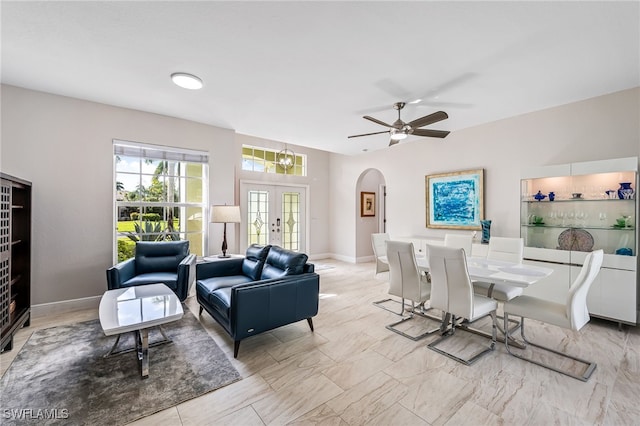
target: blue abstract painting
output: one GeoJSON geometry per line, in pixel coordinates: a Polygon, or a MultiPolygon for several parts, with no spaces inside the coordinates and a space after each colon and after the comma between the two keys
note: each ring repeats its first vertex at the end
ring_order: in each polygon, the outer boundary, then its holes
{"type": "Polygon", "coordinates": [[[427,227],[440,228],[480,229],[480,221],[483,217],[483,169],[470,171],[449,173],[427,176],[427,227]]]}

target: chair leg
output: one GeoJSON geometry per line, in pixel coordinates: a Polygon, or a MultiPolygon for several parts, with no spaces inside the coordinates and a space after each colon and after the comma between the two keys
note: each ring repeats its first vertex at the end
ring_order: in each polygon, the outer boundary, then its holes
{"type": "Polygon", "coordinates": [[[199,314],[197,315],[201,316],[203,311],[203,307],[201,304],[199,308],[199,314]]]}
{"type": "Polygon", "coordinates": [[[312,318],[307,318],[307,321],[312,332],[314,331],[314,327],[313,325],[312,318]]]}
{"type": "Polygon", "coordinates": [[[490,313],[492,320],[492,331],[490,345],[486,348],[479,351],[468,359],[461,358],[449,352],[447,352],[437,347],[441,342],[455,335],[456,319],[454,315],[451,315],[451,329],[447,331],[444,331],[442,336],[429,344],[428,348],[448,357],[456,361],[466,365],[470,365],[474,363],[483,356],[494,350],[497,337],[497,320],[495,311],[490,313]]]}
{"type": "Polygon", "coordinates": [[[234,340],[234,358],[237,358],[239,350],[240,342],[240,340],[236,340],[235,342],[234,340]]]}
{"type": "MultiPolygon", "coordinates": [[[[543,367],[579,380],[584,382],[588,381],[591,376],[597,367],[596,363],[564,353],[548,347],[538,344],[526,339],[525,334],[524,318],[521,317],[520,322],[520,333],[524,343],[532,346],[581,363],[587,366],[581,375],[574,374],[569,371],[560,369],[545,363],[512,352],[509,346],[509,340],[511,339],[516,340],[508,334],[509,329],[505,335],[505,346],[509,354],[513,356],[543,367]]],[[[508,314],[505,312],[504,319],[505,328],[507,326],[508,318],[508,314]]]]}
{"type": "Polygon", "coordinates": [[[422,317],[439,321],[439,319],[422,313],[416,312],[414,303],[412,300],[411,305],[410,315],[407,317],[405,317],[398,321],[386,326],[386,328],[402,336],[410,339],[414,341],[417,341],[427,336],[440,331],[440,325],[433,329],[427,331],[416,336],[409,335],[403,331],[396,328],[396,326],[414,318],[414,314],[422,317]]]}
{"type": "Polygon", "coordinates": [[[389,298],[378,301],[374,302],[373,301],[373,305],[380,308],[393,313],[400,316],[404,314],[404,300],[401,302],[394,299],[389,298]],[[402,310],[399,312],[395,311],[384,306],[384,302],[385,303],[390,301],[396,303],[401,303],[402,305],[402,310]]]}

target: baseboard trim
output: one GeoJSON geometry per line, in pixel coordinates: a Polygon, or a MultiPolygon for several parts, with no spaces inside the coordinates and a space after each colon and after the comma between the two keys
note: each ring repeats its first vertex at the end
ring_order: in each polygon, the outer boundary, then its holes
{"type": "Polygon", "coordinates": [[[331,254],[330,258],[337,260],[350,263],[356,263],[356,258],[342,255],[335,254],[331,254]]]}
{"type": "Polygon", "coordinates": [[[50,315],[66,313],[79,310],[90,309],[97,309],[101,298],[101,296],[89,297],[62,301],[39,304],[31,306],[31,314],[33,318],[44,317],[50,315]]]}
{"type": "Polygon", "coordinates": [[[331,259],[332,257],[333,256],[329,253],[322,253],[318,254],[310,254],[309,256],[309,260],[312,261],[327,259],[331,259]]]}

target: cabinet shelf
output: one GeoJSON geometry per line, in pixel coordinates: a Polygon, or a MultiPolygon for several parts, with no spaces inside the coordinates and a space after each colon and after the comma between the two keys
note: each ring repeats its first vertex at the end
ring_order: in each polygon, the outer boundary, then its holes
{"type": "Polygon", "coordinates": [[[4,263],[0,271],[0,281],[5,283],[0,289],[0,298],[3,302],[0,311],[1,320],[3,325],[0,335],[0,353],[13,348],[13,336],[21,327],[30,325],[31,273],[31,240],[32,190],[30,182],[5,174],[0,172],[0,215],[3,219],[0,223],[0,234],[12,240],[0,245],[0,259],[4,263]]]}
{"type": "Polygon", "coordinates": [[[536,167],[522,171],[520,185],[520,235],[523,239],[525,256],[528,262],[539,263],[554,269],[554,273],[546,279],[524,290],[525,294],[560,303],[565,303],[571,285],[579,274],[587,252],[600,249],[604,251],[604,262],[588,293],[587,306],[591,315],[628,324],[637,325],[640,306],[638,296],[640,288],[637,278],[639,238],[638,233],[638,192],[629,199],[619,199],[617,190],[623,182],[629,182],[633,190],[638,191],[638,157],[624,158],[536,167]],[[547,195],[542,201],[532,198],[538,193],[547,195]],[[605,191],[614,191],[615,198],[605,197],[605,191]],[[582,198],[571,198],[572,193],[582,193],[582,198]],[[552,202],[548,197],[551,191],[557,195],[552,202]]]}
{"type": "Polygon", "coordinates": [[[576,229],[595,230],[618,231],[622,232],[627,231],[634,231],[637,229],[634,227],[628,227],[604,226],[589,226],[591,225],[583,226],[557,225],[542,224],[524,224],[520,226],[529,228],[538,229],[550,228],[565,229],[576,229]]]}
{"type": "Polygon", "coordinates": [[[635,199],[625,199],[591,198],[565,199],[557,199],[557,197],[554,201],[546,200],[540,200],[542,201],[535,200],[523,199],[522,203],[541,204],[569,203],[595,202],[600,203],[600,202],[613,203],[626,203],[631,204],[635,203],[635,199]]]}

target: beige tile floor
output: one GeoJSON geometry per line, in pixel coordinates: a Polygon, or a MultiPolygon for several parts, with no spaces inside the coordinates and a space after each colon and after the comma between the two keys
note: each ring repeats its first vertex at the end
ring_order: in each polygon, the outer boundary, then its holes
{"type": "MultiPolygon", "coordinates": [[[[584,383],[509,356],[502,345],[472,366],[465,366],[425,348],[432,336],[415,343],[388,330],[384,326],[396,320],[397,316],[372,305],[373,301],[384,299],[387,288],[386,273],[373,277],[374,264],[352,264],[329,260],[315,262],[333,267],[321,270],[321,297],[319,313],[314,319],[315,332],[311,333],[305,321],[242,341],[238,359],[232,359],[233,343],[205,312],[200,321],[240,371],[243,380],[138,421],[134,425],[260,425],[283,424],[360,425],[627,425],[640,424],[640,327],[625,327],[620,332],[615,323],[593,319],[579,334],[536,323],[529,324],[530,337],[551,344],[556,343],[567,350],[597,362],[598,367],[589,382],[584,383]]],[[[2,374],[34,329],[97,318],[96,309],[36,319],[16,335],[15,349],[0,356],[2,374]]],[[[449,345],[464,350],[483,344],[484,340],[461,332],[449,345]]],[[[433,324],[416,318],[405,325],[407,331],[414,332],[433,324]]],[[[198,306],[194,298],[188,298],[187,305],[196,315],[198,306]]]]}

